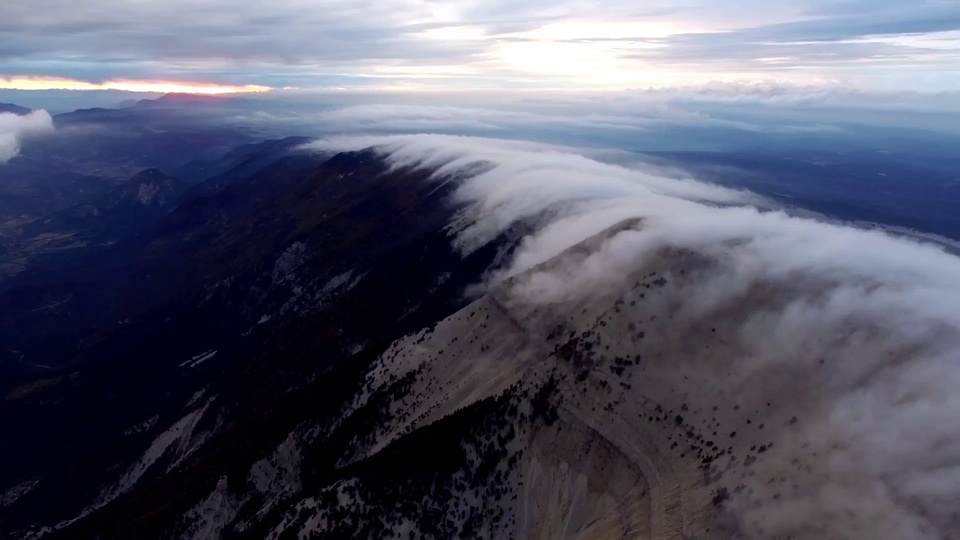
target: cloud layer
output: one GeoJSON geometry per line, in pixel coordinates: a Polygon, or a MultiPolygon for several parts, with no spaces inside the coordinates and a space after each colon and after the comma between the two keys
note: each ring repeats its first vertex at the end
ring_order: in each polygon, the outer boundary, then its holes
{"type": "Polygon", "coordinates": [[[757,464],[758,478],[790,477],[803,487],[790,491],[758,481],[749,488],[761,496],[762,504],[742,504],[735,498],[732,506],[747,537],[842,538],[893,540],[905,538],[946,538],[960,530],[955,508],[960,492],[960,395],[955,390],[960,381],[960,259],[936,247],[869,231],[788,216],[748,193],[728,190],[686,178],[669,178],[650,168],[606,165],[565,149],[536,144],[460,137],[406,136],[325,140],[313,146],[324,151],[377,146],[395,166],[434,169],[436,181],[460,180],[454,197],[468,206],[455,238],[463,250],[471,250],[521,221],[534,229],[511,259],[490,275],[492,284],[531,269],[513,292],[536,302],[564,301],[608,287],[622,287],[621,279],[647,258],[666,249],[692,251],[712,263],[676,292],[681,307],[676,325],[706,320],[730,321],[738,325],[729,332],[736,355],[711,383],[732,391],[778,401],[785,396],[805,418],[798,426],[767,427],[778,445],[757,464]],[[588,237],[632,217],[641,224],[618,233],[575,266],[545,269],[536,266],[588,237]],[[743,309],[745,301],[756,303],[741,318],[722,316],[743,309]]]}
{"type": "Polygon", "coordinates": [[[698,84],[711,80],[774,80],[822,84],[844,81],[867,87],[955,90],[960,46],[960,8],[954,1],[922,0],[907,4],[898,0],[790,0],[773,4],[757,1],[657,0],[640,5],[622,0],[586,3],[573,0],[514,3],[461,0],[440,3],[423,0],[387,0],[352,2],[341,0],[280,0],[266,4],[250,0],[182,0],[135,2],[116,0],[89,0],[81,8],[66,0],[39,0],[0,4],[0,56],[8,75],[48,75],[95,81],[119,78],[214,80],[219,83],[314,87],[367,85],[500,88],[504,86],[618,88],[698,84]]]}
{"type": "Polygon", "coordinates": [[[19,154],[22,138],[51,132],[55,129],[51,117],[45,110],[38,110],[22,116],[10,113],[0,113],[0,165],[5,163],[19,154]]]}

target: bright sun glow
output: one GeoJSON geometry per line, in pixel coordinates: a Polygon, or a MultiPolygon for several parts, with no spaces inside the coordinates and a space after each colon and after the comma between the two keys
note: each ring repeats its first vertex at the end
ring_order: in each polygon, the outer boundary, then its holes
{"type": "MultiPolygon", "coordinates": [[[[712,32],[709,28],[686,22],[644,21],[571,20],[548,24],[529,31],[503,35],[484,56],[488,66],[507,73],[553,80],[567,88],[574,86],[602,90],[623,90],[633,88],[659,88],[688,86],[709,81],[750,83],[764,78],[756,72],[727,69],[709,72],[678,62],[670,64],[658,60],[655,51],[670,47],[667,37],[679,34],[712,32]]],[[[816,77],[795,71],[778,77],[778,82],[816,83],[816,77]]],[[[766,63],[775,65],[779,58],[767,58],[766,63]]]]}
{"type": "Polygon", "coordinates": [[[533,30],[516,35],[531,39],[542,40],[589,40],[593,39],[616,40],[628,40],[662,38],[681,33],[699,31],[696,27],[688,25],[681,25],[674,22],[660,21],[616,21],[594,20],[569,20],[545,25],[533,30]]]}
{"type": "Polygon", "coordinates": [[[549,24],[533,30],[510,35],[508,39],[499,41],[488,56],[495,64],[509,70],[577,80],[577,84],[598,87],[624,88],[633,85],[648,85],[666,81],[669,75],[662,70],[653,71],[639,59],[630,57],[641,51],[666,47],[659,39],[690,29],[663,23],[616,21],[578,20],[549,24]]]}
{"type": "Polygon", "coordinates": [[[246,85],[238,86],[196,82],[145,80],[113,80],[97,83],[59,78],[37,77],[18,77],[4,78],[0,77],[0,89],[11,90],[75,90],[79,91],[100,90],[115,90],[133,92],[164,93],[183,93],[213,95],[244,93],[258,93],[271,91],[271,87],[256,85],[246,85]]]}

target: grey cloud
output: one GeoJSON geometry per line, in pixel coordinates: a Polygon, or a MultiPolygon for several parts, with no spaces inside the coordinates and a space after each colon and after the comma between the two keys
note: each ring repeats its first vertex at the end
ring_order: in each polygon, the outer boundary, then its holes
{"type": "Polygon", "coordinates": [[[941,62],[945,59],[943,51],[877,41],[876,37],[894,37],[960,30],[960,3],[930,2],[905,5],[899,2],[892,8],[859,2],[845,4],[840,14],[824,15],[808,20],[747,28],[721,34],[688,34],[669,37],[663,40],[665,48],[648,51],[637,51],[636,56],[671,61],[722,62],[732,69],[741,68],[764,70],[772,69],[769,64],[756,63],[746,66],[736,62],[749,61],[761,58],[784,57],[786,66],[827,66],[869,61],[874,63],[887,62],[905,63],[922,61],[941,62]]]}
{"type": "Polygon", "coordinates": [[[237,2],[214,0],[195,2],[181,0],[150,4],[104,1],[78,4],[61,0],[41,0],[29,3],[13,2],[0,4],[0,41],[15,44],[6,56],[49,58],[79,56],[93,61],[110,58],[130,61],[159,60],[188,70],[192,61],[205,60],[212,66],[196,66],[199,70],[239,61],[253,68],[259,62],[271,64],[283,71],[297,66],[308,67],[320,61],[330,66],[345,62],[380,60],[435,61],[450,57],[462,60],[480,51],[465,45],[440,44],[411,35],[417,28],[406,28],[410,21],[430,15],[423,4],[398,0],[382,2],[350,2],[331,0],[312,2],[293,0],[266,3],[249,1],[237,2]]]}
{"type": "MultiPolygon", "coordinates": [[[[586,18],[645,21],[650,23],[721,18],[729,25],[740,18],[748,22],[752,8],[742,2],[695,0],[651,3],[638,8],[633,2],[601,2],[572,0],[513,3],[462,0],[444,5],[418,0],[393,0],[350,2],[343,0],[282,0],[266,3],[249,0],[178,0],[134,3],[117,0],[92,0],[78,4],[65,0],[0,3],[0,55],[7,68],[40,74],[98,76],[184,77],[194,72],[228,79],[321,80],[337,74],[362,75],[379,66],[467,65],[479,70],[479,77],[495,78],[509,76],[491,69],[487,55],[498,42],[525,38],[514,35],[550,23],[586,18]],[[484,29],[486,36],[479,39],[433,39],[422,36],[424,31],[446,27],[453,34],[467,25],[484,29]]],[[[945,52],[888,43],[851,43],[874,35],[901,36],[960,29],[960,5],[952,2],[839,1],[795,0],[783,4],[782,13],[806,12],[802,20],[742,28],[723,33],[677,35],[660,39],[642,37],[612,40],[608,35],[580,36],[571,42],[618,41],[621,56],[672,65],[735,71],[778,72],[799,66],[838,69],[864,62],[897,66],[927,62],[941,67],[951,62],[945,52]],[[754,62],[759,57],[785,57],[779,64],[754,62]],[[635,47],[650,44],[665,45],[657,49],[635,47]]],[[[756,4],[756,11],[775,15],[775,6],[756,4]]]]}
{"type": "Polygon", "coordinates": [[[943,3],[935,6],[911,6],[910,10],[880,11],[869,10],[860,14],[835,17],[825,17],[811,20],[772,25],[750,29],[741,33],[744,37],[782,41],[836,41],[883,35],[905,35],[951,31],[960,29],[960,5],[943,3]]]}

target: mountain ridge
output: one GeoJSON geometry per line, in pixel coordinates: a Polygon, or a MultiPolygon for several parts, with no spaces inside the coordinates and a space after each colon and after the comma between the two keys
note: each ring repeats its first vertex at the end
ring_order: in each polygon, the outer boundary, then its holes
{"type": "Polygon", "coordinates": [[[919,491],[913,462],[945,474],[943,463],[927,461],[925,451],[950,433],[917,429],[892,448],[896,415],[947,416],[934,402],[889,402],[889,383],[915,392],[935,384],[945,396],[939,363],[960,344],[960,329],[937,301],[952,294],[948,275],[920,272],[912,261],[922,259],[955,264],[944,252],[870,231],[849,230],[767,209],[745,194],[689,182],[681,186],[561,153],[529,156],[509,143],[423,136],[346,150],[324,140],[290,154],[283,141],[227,155],[224,184],[181,202],[137,239],[70,264],[70,280],[35,270],[0,295],[4,339],[15,346],[22,362],[45,363],[43,370],[4,389],[0,419],[15,436],[2,451],[0,526],[24,538],[289,538],[293,537],[540,538],[822,538],[829,535],[886,540],[960,531],[942,490],[919,491]],[[554,181],[574,169],[603,185],[554,181]],[[48,350],[18,345],[25,335],[48,350]],[[933,324],[915,325],[917,313],[933,324]]]}
{"type": "Polygon", "coordinates": [[[16,114],[21,116],[31,113],[32,109],[20,106],[15,104],[9,103],[4,103],[0,102],[0,113],[9,113],[16,114]]]}

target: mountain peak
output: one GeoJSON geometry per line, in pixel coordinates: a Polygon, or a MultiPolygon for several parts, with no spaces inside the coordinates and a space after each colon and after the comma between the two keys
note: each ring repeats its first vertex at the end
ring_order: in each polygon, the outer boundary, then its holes
{"type": "Polygon", "coordinates": [[[157,101],[174,102],[219,102],[231,99],[230,98],[221,96],[200,94],[182,93],[166,93],[158,98],[157,101]]]}
{"type": "Polygon", "coordinates": [[[140,204],[145,206],[152,205],[164,206],[185,189],[185,183],[155,168],[151,168],[139,172],[129,180],[121,188],[122,193],[121,198],[130,201],[132,197],[140,204]]]}
{"type": "Polygon", "coordinates": [[[29,114],[32,110],[28,108],[13,104],[9,103],[0,103],[0,113],[11,113],[19,115],[24,115],[29,114]]]}
{"type": "Polygon", "coordinates": [[[228,102],[232,100],[230,97],[183,93],[166,93],[154,99],[142,99],[136,103],[136,107],[173,107],[203,105],[220,104],[228,102]]]}
{"type": "Polygon", "coordinates": [[[161,181],[172,177],[168,175],[159,169],[155,168],[149,168],[141,171],[132,177],[128,182],[138,182],[161,181]]]}

